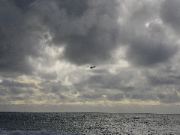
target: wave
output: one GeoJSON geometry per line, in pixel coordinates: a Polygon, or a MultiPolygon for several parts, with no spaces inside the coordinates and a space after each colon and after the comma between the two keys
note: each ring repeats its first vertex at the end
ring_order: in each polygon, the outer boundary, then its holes
{"type": "Polygon", "coordinates": [[[81,135],[79,134],[74,134],[66,133],[52,132],[43,130],[41,131],[30,131],[18,130],[14,131],[0,130],[0,135],[81,135]]]}

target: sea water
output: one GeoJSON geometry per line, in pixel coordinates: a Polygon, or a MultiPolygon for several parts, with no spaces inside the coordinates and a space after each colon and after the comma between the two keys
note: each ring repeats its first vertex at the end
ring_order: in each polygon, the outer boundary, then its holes
{"type": "Polygon", "coordinates": [[[144,114],[134,114],[102,113],[9,113],[5,112],[0,114],[0,135],[180,135],[180,115],[144,114]]]}

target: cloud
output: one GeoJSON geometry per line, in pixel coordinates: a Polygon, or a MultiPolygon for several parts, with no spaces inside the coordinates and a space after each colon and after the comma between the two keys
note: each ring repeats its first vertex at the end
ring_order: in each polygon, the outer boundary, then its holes
{"type": "Polygon", "coordinates": [[[30,55],[36,55],[37,53],[39,41],[37,32],[32,32],[27,22],[28,20],[28,15],[20,11],[20,9],[11,1],[4,1],[4,0],[0,2],[1,9],[0,7],[0,42],[1,46],[0,53],[0,69],[4,71],[22,72],[26,72],[30,71],[30,66],[28,65],[27,58],[30,55]]]}
{"type": "Polygon", "coordinates": [[[156,76],[148,76],[148,79],[151,85],[178,85],[179,83],[179,78],[180,80],[179,76],[170,75],[158,76],[160,75],[156,76]]]}
{"type": "Polygon", "coordinates": [[[109,72],[107,70],[101,73],[102,74],[97,74],[89,76],[88,78],[81,81],[75,84],[74,85],[79,89],[83,91],[83,88],[87,88],[87,86],[90,90],[92,89],[98,92],[98,90],[103,91],[109,90],[111,91],[115,90],[122,91],[133,91],[134,89],[134,84],[131,83],[131,82],[136,75],[136,73],[135,72],[131,70],[126,69],[116,74],[116,75],[109,72]]]}
{"type": "Polygon", "coordinates": [[[59,45],[64,45],[65,49],[64,54],[66,59],[75,64],[79,65],[91,63],[101,63],[106,60],[110,59],[110,53],[116,46],[119,35],[118,14],[118,4],[117,0],[107,1],[109,0],[92,0],[94,1],[88,0],[84,1],[80,0],[75,1],[71,0],[63,1],[58,1],[54,0],[50,2],[48,1],[40,1],[39,6],[37,6],[37,15],[40,19],[40,23],[46,26],[50,33],[53,37],[52,43],[59,45]]]}
{"type": "Polygon", "coordinates": [[[13,80],[3,80],[1,84],[2,85],[6,87],[33,87],[33,84],[26,83],[20,82],[13,80]]]}
{"type": "Polygon", "coordinates": [[[162,93],[158,94],[158,97],[161,102],[166,103],[176,103],[180,102],[180,97],[178,93],[176,92],[172,92],[174,93],[162,93]]]}
{"type": "Polygon", "coordinates": [[[92,104],[106,102],[110,104],[121,103],[158,104],[179,104],[179,94],[180,88],[178,83],[180,74],[179,70],[180,66],[179,38],[178,33],[180,23],[178,15],[180,2],[177,0],[161,0],[157,1],[153,0],[79,0],[0,0],[0,98],[1,104],[65,104],[92,104]],[[94,69],[88,68],[92,65],[96,65],[94,69]]]}
{"type": "Polygon", "coordinates": [[[170,25],[174,30],[178,32],[179,31],[180,21],[180,11],[179,7],[180,5],[180,1],[178,0],[166,0],[162,3],[161,8],[161,16],[164,22],[170,25]]]}
{"type": "Polygon", "coordinates": [[[168,61],[176,52],[175,44],[169,39],[165,33],[167,31],[162,26],[156,22],[156,18],[158,15],[158,6],[154,7],[157,2],[150,2],[145,0],[138,3],[129,1],[127,3],[114,0],[110,1],[106,0],[96,0],[91,1],[89,0],[85,1],[81,0],[74,1],[70,0],[64,1],[59,1],[55,0],[49,1],[45,0],[35,1],[26,1],[22,0],[20,1],[15,0],[11,1],[2,1],[2,7],[0,12],[2,18],[0,30],[1,31],[0,38],[2,43],[0,60],[1,68],[7,70],[19,71],[32,70],[28,60],[29,56],[38,57],[40,54],[42,45],[40,45],[43,40],[47,40],[52,45],[64,47],[63,55],[66,60],[76,65],[93,64],[100,64],[111,60],[112,52],[120,45],[124,43],[128,45],[127,56],[127,60],[133,64],[147,66],[168,61]],[[132,4],[137,5],[128,12],[123,8],[128,8],[132,4]],[[144,26],[149,22],[150,29],[144,26]],[[122,19],[125,23],[119,23],[119,19],[122,19]],[[45,34],[49,32],[49,36],[45,34]],[[50,35],[51,39],[47,39],[50,35]]]}
{"type": "Polygon", "coordinates": [[[37,89],[37,88],[36,84],[29,82],[24,82],[10,78],[4,78],[0,84],[1,92],[3,93],[2,95],[10,96],[13,95],[15,96],[20,95],[26,94],[30,96],[31,95],[33,94],[35,89],[37,89]]]}
{"type": "Polygon", "coordinates": [[[11,0],[13,1],[10,0],[9,1],[14,3],[16,7],[17,6],[21,11],[22,9],[22,12],[30,10],[30,9],[32,5],[36,0],[11,0]]]}
{"type": "Polygon", "coordinates": [[[128,8],[130,8],[130,10],[126,11],[127,16],[121,26],[123,28],[122,41],[127,45],[127,49],[126,53],[127,57],[127,61],[136,66],[146,66],[144,67],[153,66],[157,66],[157,64],[161,63],[165,63],[169,61],[176,53],[178,49],[177,48],[176,39],[172,36],[168,36],[173,34],[169,32],[169,28],[165,25],[161,19],[160,13],[161,1],[155,2],[157,1],[153,1],[141,0],[143,1],[135,2],[130,2],[125,5],[128,8]],[[132,7],[128,7],[132,5],[134,6],[132,7]]]}
{"type": "Polygon", "coordinates": [[[80,0],[74,1],[70,0],[64,1],[60,1],[54,0],[50,1],[44,0],[46,1],[26,1],[22,0],[20,1],[15,0],[11,1],[1,1],[1,7],[0,15],[1,13],[0,32],[1,52],[0,61],[1,69],[18,72],[23,72],[32,71],[31,67],[28,62],[28,56],[36,56],[40,54],[41,48],[40,42],[45,38],[47,38],[47,35],[43,36],[46,30],[52,37],[51,43],[58,46],[65,46],[64,54],[64,58],[69,61],[75,64],[79,65],[91,63],[101,63],[109,59],[111,55],[111,51],[117,46],[117,42],[119,35],[118,14],[118,4],[117,0],[114,0],[110,2],[106,0],[90,1],[91,0],[86,1],[80,0]]]}
{"type": "Polygon", "coordinates": [[[129,60],[133,63],[137,65],[148,66],[154,65],[160,63],[166,62],[167,61],[174,56],[174,55],[177,51],[177,48],[172,44],[165,40],[155,39],[155,37],[147,38],[149,37],[139,37],[141,38],[136,38],[136,39],[132,41],[132,43],[127,52],[128,60],[129,60]]]}
{"type": "Polygon", "coordinates": [[[121,93],[122,94],[118,94],[110,95],[112,94],[108,95],[107,94],[107,99],[111,101],[123,101],[121,100],[125,99],[125,95],[121,93]]]}

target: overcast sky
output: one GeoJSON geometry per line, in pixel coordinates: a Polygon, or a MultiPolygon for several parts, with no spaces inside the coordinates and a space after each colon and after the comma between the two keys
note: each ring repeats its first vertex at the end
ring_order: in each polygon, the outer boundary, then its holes
{"type": "Polygon", "coordinates": [[[91,111],[114,112],[129,112],[178,113],[180,110],[180,41],[180,0],[0,0],[0,111],[91,111]],[[90,67],[95,65],[96,67],[92,69],[90,67]]]}

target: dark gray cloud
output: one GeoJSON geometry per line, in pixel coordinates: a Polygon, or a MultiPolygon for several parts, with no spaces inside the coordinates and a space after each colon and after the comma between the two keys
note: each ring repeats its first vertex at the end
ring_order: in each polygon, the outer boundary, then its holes
{"type": "Polygon", "coordinates": [[[153,101],[157,101],[157,95],[154,93],[150,93],[144,92],[142,93],[130,93],[126,94],[126,98],[137,100],[144,101],[148,101],[149,100],[153,101]]]}
{"type": "Polygon", "coordinates": [[[179,76],[169,75],[170,76],[167,75],[165,76],[148,76],[148,81],[149,81],[151,85],[178,85],[180,80],[179,76]]]}
{"type": "Polygon", "coordinates": [[[162,3],[161,10],[161,16],[164,22],[168,24],[174,28],[177,32],[179,31],[180,21],[180,11],[179,7],[180,5],[180,1],[178,0],[166,0],[162,3]]]}
{"type": "Polygon", "coordinates": [[[28,21],[27,19],[27,15],[20,11],[20,7],[19,9],[12,1],[7,1],[4,0],[0,1],[0,47],[1,45],[0,54],[0,69],[4,71],[25,72],[29,71],[29,66],[27,62],[27,56],[36,54],[37,52],[38,44],[39,40],[37,37],[38,35],[30,30],[26,21],[28,21]]]}
{"type": "Polygon", "coordinates": [[[32,5],[36,0],[9,0],[10,2],[14,2],[14,3],[18,8],[22,10],[22,12],[24,12],[30,10],[30,9],[32,5]]]}
{"type": "Polygon", "coordinates": [[[66,10],[65,11],[68,16],[75,18],[73,17],[80,17],[87,11],[88,7],[88,2],[83,0],[79,0],[75,1],[71,0],[62,0],[60,1],[56,1],[60,9],[66,10]]]}
{"type": "Polygon", "coordinates": [[[0,30],[1,52],[0,61],[1,69],[8,70],[12,70],[23,71],[31,67],[28,64],[27,57],[37,55],[40,48],[39,43],[41,39],[39,35],[43,35],[44,30],[49,32],[52,37],[52,44],[65,47],[64,54],[65,59],[71,62],[79,65],[92,63],[99,64],[103,62],[106,62],[111,58],[112,52],[121,42],[129,44],[127,54],[127,60],[137,65],[141,65],[145,66],[154,65],[158,63],[166,62],[168,60],[175,54],[176,48],[172,42],[167,39],[166,35],[164,35],[164,31],[160,32],[157,31],[157,27],[149,31],[144,27],[145,23],[154,17],[155,12],[157,12],[157,8],[153,8],[153,4],[149,2],[141,2],[140,7],[138,3],[136,8],[129,10],[132,12],[129,18],[121,17],[127,20],[127,25],[121,25],[117,22],[120,16],[120,3],[116,0],[109,1],[107,0],[98,0],[94,1],[86,0],[87,1],[79,0],[74,1],[70,0],[60,0],[62,1],[54,0],[50,1],[46,0],[31,1],[17,0],[11,1],[1,1],[1,15],[0,30]],[[139,31],[139,34],[144,36],[137,36],[137,30],[139,31]],[[160,35],[157,37],[150,35],[160,35]]]}
{"type": "Polygon", "coordinates": [[[115,95],[111,94],[107,95],[107,99],[111,101],[123,101],[121,100],[125,99],[125,95],[121,93],[122,94],[113,94],[115,95]]]}
{"type": "Polygon", "coordinates": [[[110,53],[112,49],[114,49],[117,44],[119,30],[119,26],[117,22],[118,18],[118,5],[116,0],[110,2],[106,0],[90,1],[79,0],[75,1],[69,0],[63,0],[59,1],[55,0],[49,1],[45,0],[33,1],[16,0],[10,1],[6,1],[2,0],[0,5],[2,7],[0,11],[1,18],[0,25],[0,34],[1,50],[0,61],[1,69],[12,71],[19,71],[30,70],[26,57],[33,56],[37,54],[39,49],[40,33],[43,33],[42,29],[45,27],[50,33],[53,38],[52,42],[58,45],[65,45],[65,50],[64,54],[66,59],[73,63],[78,64],[96,63],[104,61],[110,58],[110,53]],[[38,20],[38,23],[33,21],[38,20]]]}
{"type": "Polygon", "coordinates": [[[123,25],[122,26],[124,31],[122,35],[123,39],[122,39],[125,44],[128,44],[127,55],[127,60],[131,63],[137,66],[146,66],[144,67],[152,66],[156,65],[160,63],[165,63],[169,61],[176,53],[178,49],[177,48],[175,41],[170,38],[169,34],[170,34],[167,30],[168,28],[161,22],[160,13],[159,14],[161,4],[160,2],[150,1],[143,0],[138,3],[134,2],[135,5],[137,5],[133,8],[129,10],[130,14],[126,21],[127,23],[123,25]]]}
{"type": "Polygon", "coordinates": [[[103,99],[103,95],[100,93],[96,94],[98,93],[89,93],[87,94],[83,94],[79,96],[80,99],[84,101],[88,100],[92,101],[100,99],[101,101],[103,99]]]}
{"type": "Polygon", "coordinates": [[[166,94],[167,93],[162,93],[158,94],[158,99],[159,97],[160,102],[167,103],[176,103],[180,102],[180,97],[177,92],[173,92],[166,94]]]}
{"type": "Polygon", "coordinates": [[[80,0],[72,1],[73,0],[62,1],[58,1],[54,0],[50,2],[48,1],[41,1],[37,7],[37,15],[39,15],[41,23],[44,24],[53,36],[53,42],[57,45],[65,45],[65,50],[64,54],[66,59],[76,64],[77,64],[100,63],[110,58],[110,54],[111,50],[115,48],[117,44],[117,42],[119,35],[119,26],[117,22],[118,18],[118,5],[117,0],[108,1],[106,0],[100,0],[92,1],[88,0],[84,1],[80,0]]]}
{"type": "Polygon", "coordinates": [[[168,61],[176,53],[177,49],[174,45],[170,43],[166,40],[155,39],[152,36],[151,38],[145,37],[139,37],[141,38],[136,38],[136,39],[132,41],[132,43],[127,52],[128,59],[133,63],[137,65],[148,66],[154,65],[160,63],[168,61]]]}

